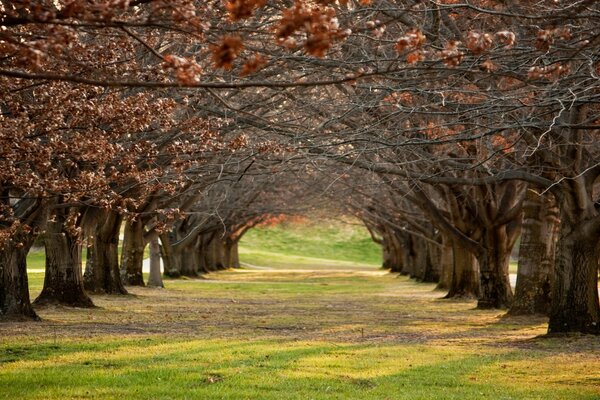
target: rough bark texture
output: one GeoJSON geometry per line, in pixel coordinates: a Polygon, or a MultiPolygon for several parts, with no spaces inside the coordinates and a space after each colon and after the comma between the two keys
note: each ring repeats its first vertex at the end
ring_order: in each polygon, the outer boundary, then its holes
{"type": "Polygon", "coordinates": [[[196,241],[188,246],[182,246],[174,249],[173,256],[175,260],[175,264],[179,266],[179,271],[182,276],[193,277],[199,277],[199,272],[198,268],[200,263],[199,256],[200,258],[200,249],[201,245],[199,242],[199,237],[196,241]]]}
{"type": "Polygon", "coordinates": [[[426,249],[427,253],[425,268],[423,275],[419,279],[423,282],[434,283],[438,283],[440,279],[441,271],[441,247],[429,242],[425,242],[426,249]]]}
{"type": "Polygon", "coordinates": [[[550,309],[551,299],[551,287],[553,274],[552,269],[558,225],[558,212],[553,199],[549,196],[541,196],[530,189],[523,207],[524,215],[519,254],[517,278],[514,298],[509,314],[513,315],[548,314],[550,309]]]}
{"type": "Polygon", "coordinates": [[[162,250],[161,254],[163,263],[164,264],[163,273],[166,277],[176,278],[181,275],[179,267],[176,262],[174,255],[174,250],[171,244],[171,239],[169,234],[165,233],[160,235],[161,250],[162,250]]]}
{"type": "Polygon", "coordinates": [[[480,273],[480,294],[477,307],[482,309],[497,308],[508,308],[512,303],[512,292],[509,277],[509,262],[512,246],[514,239],[510,236],[515,234],[507,229],[506,225],[490,228],[486,229],[484,234],[485,248],[477,258],[479,263],[480,273]]]}
{"type": "Polygon", "coordinates": [[[84,291],[82,271],[82,247],[77,238],[64,228],[64,216],[58,211],[54,221],[48,223],[44,239],[46,258],[44,285],[41,293],[33,303],[37,305],[56,304],[77,307],[94,307],[92,300],[84,291]]]}
{"type": "Polygon", "coordinates": [[[554,270],[555,274],[555,279],[552,292],[552,304],[548,329],[548,333],[557,333],[576,332],[600,334],[600,310],[598,292],[598,259],[600,255],[600,245],[597,237],[587,237],[577,230],[559,239],[558,243],[554,270]]]}
{"type": "Polygon", "coordinates": [[[227,239],[225,243],[225,247],[227,255],[227,264],[226,264],[228,268],[240,268],[239,256],[238,245],[238,241],[230,240],[232,239],[227,239]]]}
{"type": "Polygon", "coordinates": [[[387,228],[382,236],[383,240],[382,246],[383,250],[384,262],[383,267],[390,270],[391,272],[400,273],[403,269],[405,265],[405,261],[404,250],[400,241],[400,240],[393,230],[387,228]]]}
{"type": "Polygon", "coordinates": [[[39,320],[39,318],[33,309],[30,301],[27,272],[26,267],[26,256],[33,242],[33,237],[30,235],[23,235],[22,237],[16,236],[6,242],[0,249],[0,320],[39,320]]]}
{"type": "Polygon", "coordinates": [[[105,213],[105,218],[100,220],[95,230],[91,245],[92,248],[88,254],[91,256],[90,262],[86,263],[86,269],[84,275],[84,286],[87,291],[95,293],[120,294],[128,294],[121,281],[118,259],[119,229],[120,231],[121,218],[117,213],[110,211],[105,213]]]}
{"type": "Polygon", "coordinates": [[[144,238],[144,224],[139,218],[134,221],[126,221],[124,229],[124,234],[121,258],[120,274],[124,285],[139,286],[144,286],[143,273],[143,264],[145,243],[144,238]]]}
{"type": "Polygon", "coordinates": [[[223,244],[218,234],[213,234],[210,239],[205,249],[206,255],[206,266],[209,271],[216,271],[225,269],[224,249],[223,244]]]}
{"type": "Polygon", "coordinates": [[[447,290],[450,288],[453,276],[454,271],[453,254],[453,250],[452,241],[444,234],[440,257],[440,279],[436,288],[442,290],[447,290]]]}
{"type": "Polygon", "coordinates": [[[479,296],[480,291],[479,276],[479,272],[474,255],[463,247],[453,242],[453,259],[454,269],[450,287],[448,294],[444,297],[449,298],[458,298],[462,297],[471,298],[475,298],[479,296]]]}
{"type": "Polygon", "coordinates": [[[150,270],[147,285],[151,287],[164,287],[160,270],[161,255],[159,241],[158,243],[158,238],[154,238],[149,241],[150,259],[150,270]]]}
{"type": "Polygon", "coordinates": [[[402,268],[400,272],[401,275],[407,275],[411,277],[415,277],[416,263],[415,256],[416,258],[415,245],[411,236],[407,235],[398,236],[398,240],[402,249],[403,257],[402,268]]]}

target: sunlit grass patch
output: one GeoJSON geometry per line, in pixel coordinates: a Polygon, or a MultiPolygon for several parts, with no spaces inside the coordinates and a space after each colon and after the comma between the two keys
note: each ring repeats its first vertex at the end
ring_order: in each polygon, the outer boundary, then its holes
{"type": "MultiPolygon", "coordinates": [[[[550,364],[546,353],[537,351],[528,354],[510,349],[465,349],[461,347],[390,344],[384,345],[272,339],[264,340],[174,340],[141,338],[123,341],[108,339],[85,344],[71,343],[62,345],[38,344],[34,352],[28,346],[14,347],[13,352],[21,351],[20,360],[16,361],[3,357],[0,372],[0,397],[9,398],[14,392],[25,398],[51,399],[68,398],[172,398],[333,399],[423,399],[430,398],[467,399],[490,398],[517,399],[559,399],[568,398],[593,399],[598,393],[594,379],[582,369],[584,361],[590,362],[590,358],[583,357],[580,364],[571,369],[566,363],[550,364]],[[535,379],[525,380],[527,370],[536,372],[535,379]]],[[[2,353],[7,354],[7,347],[3,344],[2,353]]]]}
{"type": "MultiPolygon", "coordinates": [[[[36,308],[43,321],[0,324],[0,399],[367,399],[599,399],[600,344],[596,337],[580,336],[538,338],[546,332],[546,317],[505,317],[503,310],[475,310],[476,300],[446,300],[433,284],[424,284],[381,270],[374,264],[362,264],[350,261],[325,261],[290,253],[256,250],[280,263],[277,268],[231,270],[208,274],[200,279],[165,279],[166,289],[131,287],[126,296],[92,295],[97,308],[83,309],[54,306],[36,308]]],[[[42,289],[43,273],[29,273],[32,297],[42,289]]]]}

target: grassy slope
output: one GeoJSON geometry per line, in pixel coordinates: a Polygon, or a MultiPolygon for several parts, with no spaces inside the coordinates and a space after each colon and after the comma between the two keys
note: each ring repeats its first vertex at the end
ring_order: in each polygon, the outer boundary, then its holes
{"type": "Polygon", "coordinates": [[[312,221],[301,224],[281,224],[274,227],[261,227],[250,230],[242,239],[240,243],[240,255],[242,262],[261,266],[306,267],[314,264],[344,267],[354,267],[358,266],[375,267],[381,265],[381,250],[379,246],[373,243],[366,229],[359,225],[348,223],[326,221],[319,223],[312,221]]]}

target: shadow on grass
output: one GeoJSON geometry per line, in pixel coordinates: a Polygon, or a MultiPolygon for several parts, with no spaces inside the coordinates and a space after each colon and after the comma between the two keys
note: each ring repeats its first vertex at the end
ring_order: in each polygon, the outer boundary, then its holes
{"type": "Polygon", "coordinates": [[[424,346],[390,346],[350,345],[281,341],[216,341],[180,340],[172,342],[143,340],[135,341],[60,345],[57,349],[48,344],[21,348],[18,362],[4,363],[0,373],[0,397],[18,393],[20,398],[141,398],[310,399],[479,399],[483,398],[504,399],[593,399],[599,393],[594,390],[595,378],[588,380],[590,385],[573,390],[573,381],[555,381],[551,387],[540,385],[514,385],[511,375],[520,371],[512,369],[515,363],[536,361],[544,362],[545,355],[510,351],[482,355],[472,351],[459,352],[455,349],[431,348],[424,346]],[[504,380],[497,381],[497,375],[504,375],[504,380]]]}

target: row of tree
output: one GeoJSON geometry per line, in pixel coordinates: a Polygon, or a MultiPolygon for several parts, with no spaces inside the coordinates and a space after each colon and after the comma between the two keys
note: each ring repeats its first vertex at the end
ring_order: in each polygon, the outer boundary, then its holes
{"type": "Polygon", "coordinates": [[[90,245],[87,279],[106,292],[123,292],[120,281],[139,282],[140,244],[162,236],[168,274],[193,273],[211,264],[203,254],[229,252],[234,242],[217,251],[212,234],[235,241],[245,229],[271,213],[285,211],[306,191],[336,199],[362,218],[385,248],[385,265],[430,281],[439,276],[451,296],[477,296],[479,307],[515,307],[527,297],[523,310],[545,311],[551,298],[549,332],[600,332],[600,309],[597,288],[600,247],[599,179],[600,7],[592,0],[574,2],[432,1],[302,1],[230,0],[222,2],[146,0],[43,0],[35,1],[0,1],[1,177],[0,309],[4,315],[34,313],[16,293],[26,293],[25,255],[39,233],[66,239],[47,253],[78,260],[77,245],[90,245]],[[508,256],[520,233],[523,253],[515,300],[508,281],[508,256]],[[115,250],[118,228],[125,221],[125,247],[121,270],[115,250]],[[286,198],[275,207],[257,208],[275,195],[286,198]]]}

